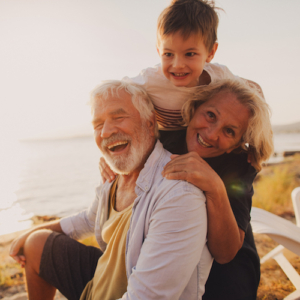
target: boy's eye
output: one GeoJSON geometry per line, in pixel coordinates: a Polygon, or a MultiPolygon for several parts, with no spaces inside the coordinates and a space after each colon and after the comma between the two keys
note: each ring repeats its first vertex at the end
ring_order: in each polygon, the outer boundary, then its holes
{"type": "Polygon", "coordinates": [[[172,56],[172,53],[164,53],[165,56],[170,57],[172,56]]]}
{"type": "Polygon", "coordinates": [[[192,57],[197,53],[193,52],[190,52],[186,53],[186,56],[192,57]]]}

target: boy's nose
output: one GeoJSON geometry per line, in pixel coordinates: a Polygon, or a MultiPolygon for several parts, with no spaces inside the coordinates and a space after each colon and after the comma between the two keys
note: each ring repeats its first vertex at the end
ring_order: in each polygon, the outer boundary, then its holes
{"type": "Polygon", "coordinates": [[[107,121],[105,121],[102,128],[101,133],[101,138],[109,138],[112,134],[117,133],[118,130],[117,129],[111,122],[107,121]]]}
{"type": "Polygon", "coordinates": [[[180,69],[185,67],[184,61],[183,59],[179,57],[175,57],[173,61],[173,67],[176,68],[180,69]]]}

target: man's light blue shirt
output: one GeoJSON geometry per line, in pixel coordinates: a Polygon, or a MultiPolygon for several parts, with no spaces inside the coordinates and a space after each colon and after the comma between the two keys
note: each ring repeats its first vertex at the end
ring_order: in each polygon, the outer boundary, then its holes
{"type": "MultiPolygon", "coordinates": [[[[126,270],[128,281],[127,291],[121,299],[177,299],[186,300],[201,299],[204,292],[204,286],[209,274],[212,262],[212,258],[206,245],[207,227],[206,199],[202,191],[187,182],[174,180],[167,180],[161,175],[163,168],[170,160],[170,153],[163,148],[158,140],[154,149],[150,155],[136,182],[135,190],[137,197],[133,203],[132,214],[126,244],[126,270]]],[[[79,239],[94,234],[102,251],[105,251],[106,245],[101,235],[103,225],[108,218],[108,207],[111,182],[97,187],[95,199],[89,208],[75,215],[61,219],[60,223],[63,231],[72,238],[79,239]]]]}

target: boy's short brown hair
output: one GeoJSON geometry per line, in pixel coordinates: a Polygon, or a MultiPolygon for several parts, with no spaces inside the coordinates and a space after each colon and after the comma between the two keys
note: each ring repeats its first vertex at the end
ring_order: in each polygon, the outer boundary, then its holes
{"type": "Polygon", "coordinates": [[[213,46],[217,39],[217,31],[219,20],[218,16],[216,12],[217,7],[215,7],[214,1],[200,0],[172,0],[171,4],[163,10],[158,19],[157,28],[157,46],[159,46],[161,38],[170,34],[173,34],[180,31],[184,38],[188,38],[192,34],[198,34],[203,38],[204,44],[209,52],[211,51],[213,46]]]}

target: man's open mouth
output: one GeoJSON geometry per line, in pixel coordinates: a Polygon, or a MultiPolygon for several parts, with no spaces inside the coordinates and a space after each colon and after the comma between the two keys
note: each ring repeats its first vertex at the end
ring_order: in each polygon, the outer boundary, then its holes
{"type": "Polygon", "coordinates": [[[118,152],[124,150],[127,146],[129,142],[127,141],[119,141],[117,142],[116,142],[108,146],[107,146],[110,151],[113,152],[118,152]]]}
{"type": "Polygon", "coordinates": [[[214,147],[204,141],[200,135],[201,134],[197,134],[197,139],[199,144],[204,147],[207,148],[209,148],[214,147]]]}

